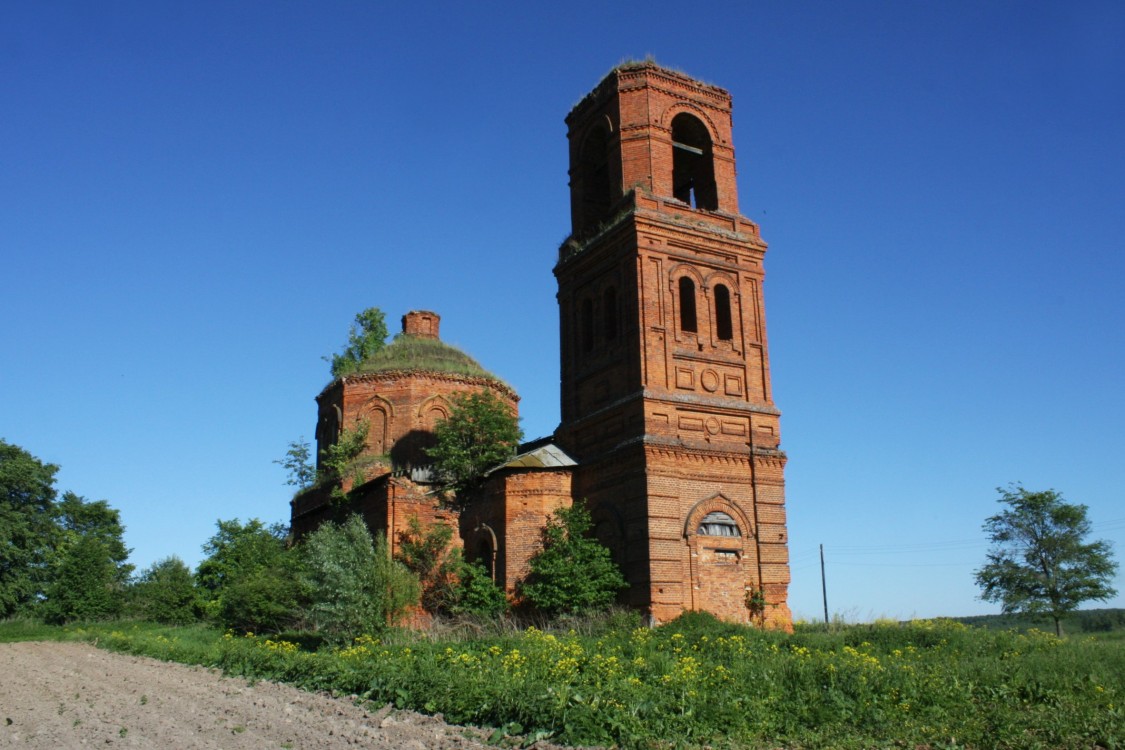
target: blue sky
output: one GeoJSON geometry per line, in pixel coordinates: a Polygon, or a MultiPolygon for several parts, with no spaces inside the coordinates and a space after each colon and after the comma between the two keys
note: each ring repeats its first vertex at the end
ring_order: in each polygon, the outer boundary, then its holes
{"type": "Polygon", "coordinates": [[[766,296],[773,380],[786,450],[794,613],[809,620],[821,616],[818,544],[826,548],[829,610],[852,619],[989,613],[971,580],[987,549],[980,523],[997,509],[995,488],[1016,481],[1088,504],[1095,534],[1125,553],[1125,324],[1125,11],[1119,3],[921,2],[851,3],[472,3],[61,2],[3,4],[0,26],[0,436],[61,467],[58,486],[120,508],[138,567],[173,553],[195,565],[217,519],[287,520],[290,491],[277,460],[291,440],[314,434],[314,397],[329,380],[323,356],[341,349],[353,314],[375,304],[394,322],[410,308],[440,312],[444,334],[518,389],[527,436],[549,435],[558,422],[558,344],[553,262],[569,222],[564,115],[615,63],[647,55],[732,91],[741,207],[768,240],[766,296]]]}

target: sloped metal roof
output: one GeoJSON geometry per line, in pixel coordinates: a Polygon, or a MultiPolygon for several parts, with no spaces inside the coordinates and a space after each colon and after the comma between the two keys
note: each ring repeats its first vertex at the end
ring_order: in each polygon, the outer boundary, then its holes
{"type": "Polygon", "coordinates": [[[575,466],[576,462],[558,446],[551,442],[536,442],[528,444],[530,449],[520,453],[508,461],[490,470],[488,474],[507,468],[539,468],[543,469],[575,466]]]}

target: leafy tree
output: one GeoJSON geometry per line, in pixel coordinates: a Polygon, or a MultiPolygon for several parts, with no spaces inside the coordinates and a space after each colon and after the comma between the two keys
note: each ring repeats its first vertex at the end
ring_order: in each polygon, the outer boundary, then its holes
{"type": "Polygon", "coordinates": [[[171,625],[186,625],[199,618],[201,604],[194,578],[189,568],[179,557],[171,556],[155,562],[141,573],[131,589],[131,598],[134,611],[146,620],[171,625]]]}
{"type": "Polygon", "coordinates": [[[343,352],[324,358],[330,362],[332,376],[336,378],[355,372],[363,362],[384,347],[388,334],[384,313],[379,308],[371,307],[357,314],[349,332],[348,343],[343,352]]]}
{"type": "Polygon", "coordinates": [[[299,555],[295,549],[288,549],[270,565],[261,567],[241,577],[227,588],[219,602],[218,619],[224,627],[241,632],[274,633],[297,627],[301,624],[305,603],[305,591],[301,581],[299,555]]]}
{"type": "Polygon", "coordinates": [[[118,570],[104,541],[93,535],[83,535],[69,545],[56,567],[53,578],[46,591],[46,600],[42,605],[44,619],[49,623],[60,624],[77,620],[95,620],[111,618],[120,613],[124,599],[123,589],[118,580],[118,570]]]}
{"type": "Polygon", "coordinates": [[[434,430],[436,444],[426,452],[433,461],[435,472],[449,487],[458,493],[459,500],[463,505],[480,486],[487,471],[513,456],[523,436],[517,416],[509,406],[488,389],[466,394],[457,394],[452,397],[452,408],[449,417],[438,422],[434,430]]]}
{"type": "Polygon", "coordinates": [[[267,525],[260,520],[255,518],[243,524],[237,519],[227,521],[217,520],[217,532],[202,547],[207,556],[199,565],[196,572],[196,579],[204,594],[206,610],[209,616],[218,618],[222,605],[222,598],[235,584],[278,564],[286,549],[287,528],[280,524],[267,525]]]}
{"type": "Polygon", "coordinates": [[[45,618],[51,622],[59,623],[83,619],[102,619],[119,614],[124,601],[125,586],[133,569],[126,561],[130,551],[123,543],[124,528],[120,521],[120,513],[104,500],[91,502],[72,492],[66,492],[54,508],[57,531],[51,556],[50,579],[42,606],[45,618]]]}
{"type": "Polygon", "coordinates": [[[1008,489],[998,488],[1001,503],[1007,506],[1005,510],[987,519],[983,527],[992,544],[985,565],[975,573],[976,582],[982,589],[982,600],[1001,603],[1003,613],[1023,612],[1050,615],[1054,622],[1057,635],[1061,635],[1060,618],[1084,601],[1108,599],[1117,593],[1109,584],[1117,569],[1108,543],[1104,541],[1089,543],[1084,541],[1090,531],[1086,505],[1068,503],[1054,490],[1031,492],[1019,485],[1011,485],[1008,489]]]}
{"type": "Polygon", "coordinates": [[[133,566],[126,562],[131,551],[125,547],[123,537],[125,529],[120,520],[120,512],[103,500],[91,502],[72,492],[66,491],[56,507],[56,518],[62,537],[57,549],[64,555],[68,546],[85,537],[95,538],[103,543],[108,558],[114,567],[114,581],[123,587],[133,570],[133,566]]]}
{"type": "Polygon", "coordinates": [[[304,561],[303,577],[309,596],[309,618],[315,627],[331,640],[346,642],[360,635],[376,633],[397,622],[409,607],[417,603],[420,592],[419,580],[402,564],[392,559],[385,536],[379,535],[373,539],[363,519],[356,514],[342,524],[326,523],[306,538],[302,545],[304,561]]]}
{"type": "Polygon", "coordinates": [[[57,527],[54,522],[55,478],[59,466],[44,463],[23,449],[0,439],[0,618],[7,617],[37,601],[46,586],[51,552],[57,541],[57,527]]]}
{"type": "Polygon", "coordinates": [[[610,551],[596,540],[588,536],[592,528],[592,520],[589,511],[579,503],[571,507],[558,509],[543,529],[543,548],[530,560],[530,574],[520,589],[523,597],[536,608],[552,616],[560,614],[578,614],[607,608],[614,600],[617,592],[628,585],[611,557],[610,551]]]}
{"type": "Polygon", "coordinates": [[[288,471],[287,485],[296,486],[299,491],[309,488],[315,483],[317,477],[315,466],[311,460],[311,446],[303,437],[298,440],[291,442],[284,458],[273,461],[288,471]]]}

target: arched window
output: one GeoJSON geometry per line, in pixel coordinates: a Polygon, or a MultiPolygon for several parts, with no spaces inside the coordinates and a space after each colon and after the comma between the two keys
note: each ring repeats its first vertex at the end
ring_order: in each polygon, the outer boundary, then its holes
{"type": "Polygon", "coordinates": [[[697,332],[697,324],[695,290],[695,283],[689,276],[684,276],[679,279],[680,327],[681,331],[695,333],[697,332]]]}
{"type": "Polygon", "coordinates": [[[593,304],[590,298],[583,299],[581,310],[581,345],[583,352],[589,352],[593,350],[594,344],[594,329],[593,304]]]}
{"type": "Polygon", "coordinates": [[[672,119],[673,163],[673,193],[676,198],[696,208],[710,210],[718,210],[717,192],[714,175],[712,145],[709,132],[700,120],[686,113],[681,113],[672,119]]]}
{"type": "Polygon", "coordinates": [[[725,285],[719,284],[714,287],[714,295],[716,330],[718,340],[729,341],[733,339],[733,332],[730,301],[730,292],[725,285]]]}
{"type": "Polygon", "coordinates": [[[714,511],[703,517],[696,532],[700,535],[726,537],[740,537],[741,533],[735,521],[729,514],[719,511],[714,511]]]}
{"type": "Polygon", "coordinates": [[[581,213],[580,225],[584,231],[591,230],[608,217],[611,201],[611,186],[608,165],[608,132],[604,126],[599,125],[591,129],[586,136],[581,149],[577,165],[576,185],[581,213]]]}
{"type": "Polygon", "coordinates": [[[605,291],[603,295],[603,333],[604,337],[607,341],[611,341],[615,339],[617,335],[618,320],[617,301],[615,287],[610,286],[605,291]]]}

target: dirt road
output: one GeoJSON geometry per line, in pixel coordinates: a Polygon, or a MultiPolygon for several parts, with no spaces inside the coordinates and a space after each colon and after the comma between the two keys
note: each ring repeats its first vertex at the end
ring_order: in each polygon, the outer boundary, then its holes
{"type": "Polygon", "coordinates": [[[418,714],[385,708],[371,712],[346,700],[312,694],[274,683],[262,682],[250,685],[243,680],[223,677],[215,671],[105,652],[84,644],[45,642],[0,644],[0,748],[16,747],[45,749],[107,747],[159,748],[163,750],[292,748],[296,749],[371,748],[462,750],[487,747],[464,730],[418,714]]]}

